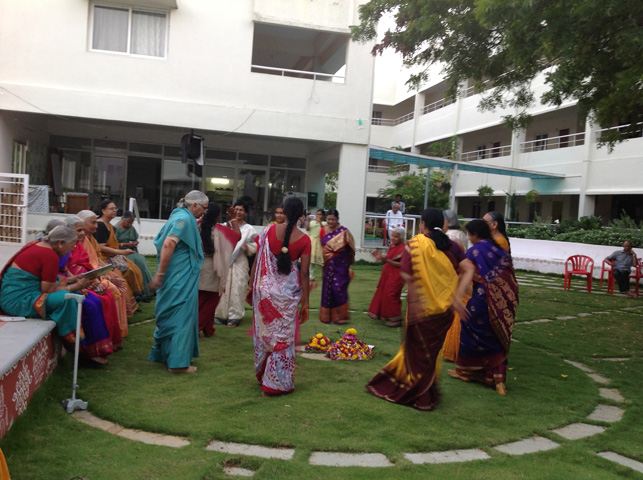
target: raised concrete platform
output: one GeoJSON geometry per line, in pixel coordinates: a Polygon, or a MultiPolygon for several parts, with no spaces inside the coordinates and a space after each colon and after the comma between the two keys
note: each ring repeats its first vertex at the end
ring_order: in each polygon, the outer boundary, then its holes
{"type": "Polygon", "coordinates": [[[20,321],[0,322],[0,439],[7,432],[16,418],[27,409],[27,405],[33,394],[55,368],[60,350],[60,344],[57,336],[52,333],[56,325],[53,321],[32,319],[25,319],[20,321]]]}

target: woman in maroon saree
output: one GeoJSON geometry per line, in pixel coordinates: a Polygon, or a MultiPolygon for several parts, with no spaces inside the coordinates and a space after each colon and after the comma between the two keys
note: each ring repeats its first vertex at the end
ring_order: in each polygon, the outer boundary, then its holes
{"type": "Polygon", "coordinates": [[[405,246],[403,241],[405,230],[402,228],[397,228],[391,231],[391,244],[385,257],[377,249],[373,254],[376,260],[384,264],[376,291],[369,307],[368,314],[370,318],[377,319],[387,322],[386,326],[393,327],[397,327],[401,325],[402,319],[402,302],[400,296],[405,283],[401,275],[400,266],[400,262],[405,246]]]}
{"type": "Polygon", "coordinates": [[[461,323],[460,345],[458,353],[456,370],[448,370],[449,375],[464,381],[479,380],[495,388],[500,395],[506,395],[506,382],[507,360],[518,302],[518,287],[509,253],[494,242],[488,224],[482,220],[473,220],[466,225],[472,247],[465,253],[475,266],[472,297],[467,304],[469,319],[461,323]]]}
{"type": "Polygon", "coordinates": [[[320,235],[324,260],[320,315],[320,321],[324,323],[345,324],[350,318],[348,298],[348,288],[351,278],[350,265],[354,263],[355,250],[353,237],[349,230],[339,224],[339,214],[337,210],[332,209],[327,212],[327,226],[322,228],[320,235]]]}

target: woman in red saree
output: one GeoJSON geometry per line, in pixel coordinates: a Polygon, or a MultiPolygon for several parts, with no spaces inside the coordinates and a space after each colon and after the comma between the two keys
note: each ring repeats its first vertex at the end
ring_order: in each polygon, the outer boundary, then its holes
{"type": "Polygon", "coordinates": [[[262,396],[271,396],[291,393],[294,389],[295,349],[295,341],[299,324],[307,321],[309,313],[309,274],[311,243],[310,238],[295,226],[304,211],[302,200],[296,197],[290,197],[283,206],[288,223],[271,225],[265,229],[256,241],[258,245],[257,255],[251,274],[252,285],[248,289],[246,300],[253,308],[254,369],[256,377],[262,385],[262,396]]]}
{"type": "Polygon", "coordinates": [[[464,381],[479,380],[495,388],[500,395],[506,395],[506,383],[507,360],[518,302],[518,286],[515,276],[510,255],[494,241],[488,223],[482,220],[473,220],[466,225],[472,247],[468,250],[466,256],[475,264],[475,274],[473,280],[473,293],[467,304],[468,319],[461,322],[460,346],[458,353],[456,370],[448,370],[449,375],[464,381]]]}
{"type": "Polygon", "coordinates": [[[368,314],[369,318],[378,319],[387,322],[386,326],[393,327],[397,327],[401,325],[402,319],[402,302],[400,297],[405,282],[401,275],[400,266],[400,262],[405,246],[403,241],[405,232],[404,228],[397,228],[391,231],[391,244],[385,257],[377,249],[373,254],[377,261],[384,264],[376,291],[369,307],[368,314]]]}
{"type": "Polygon", "coordinates": [[[421,228],[422,232],[408,241],[402,259],[402,274],[408,284],[408,294],[405,339],[397,354],[366,386],[370,393],[384,400],[426,411],[433,410],[438,403],[439,397],[436,381],[438,375],[437,360],[447,332],[453,320],[453,308],[465,314],[464,306],[460,300],[473,275],[473,267],[460,247],[449,239],[442,231],[444,220],[441,210],[432,208],[422,212],[421,228]],[[462,274],[458,278],[458,269],[462,274]]]}
{"type": "MultiPolygon", "coordinates": [[[[216,309],[225,285],[230,268],[230,259],[236,245],[241,237],[238,222],[233,222],[231,228],[218,224],[220,209],[216,203],[209,202],[208,208],[199,223],[199,228],[204,256],[204,261],[201,267],[198,289],[199,332],[203,332],[204,336],[209,337],[215,334],[214,322],[216,309]]],[[[235,214],[232,206],[228,212],[229,218],[233,218],[235,214]]]]}
{"type": "MultiPolygon", "coordinates": [[[[109,332],[114,351],[122,349],[122,340],[116,303],[112,294],[106,286],[100,281],[95,281],[91,288],[87,290],[87,296],[97,298],[101,303],[102,311],[106,326],[109,332]]],[[[85,237],[85,222],[79,217],[75,215],[65,218],[65,223],[76,232],[78,240],[67,261],[66,267],[70,274],[77,276],[94,269],[89,262],[89,256],[85,250],[82,243],[85,237]]]]}

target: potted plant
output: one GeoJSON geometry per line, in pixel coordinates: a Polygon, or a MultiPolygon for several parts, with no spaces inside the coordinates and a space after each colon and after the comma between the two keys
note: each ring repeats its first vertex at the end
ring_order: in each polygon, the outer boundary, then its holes
{"type": "Polygon", "coordinates": [[[533,189],[526,193],[525,198],[528,204],[529,203],[535,203],[539,195],[538,191],[534,189],[533,189]]]}
{"type": "Polygon", "coordinates": [[[494,189],[491,187],[487,185],[481,185],[477,190],[478,194],[481,199],[489,201],[493,197],[494,193],[494,189]]]}

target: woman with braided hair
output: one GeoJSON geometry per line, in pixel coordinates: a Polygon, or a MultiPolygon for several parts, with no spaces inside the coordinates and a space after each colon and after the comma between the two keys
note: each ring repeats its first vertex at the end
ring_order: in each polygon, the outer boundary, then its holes
{"type": "Polygon", "coordinates": [[[262,396],[271,396],[290,393],[294,390],[295,342],[299,324],[305,322],[309,315],[309,272],[311,245],[310,238],[296,227],[296,223],[304,213],[303,203],[298,197],[288,198],[284,206],[284,211],[287,220],[285,224],[270,225],[257,239],[257,256],[251,272],[251,284],[248,288],[246,301],[253,306],[254,367],[256,376],[262,386],[262,396]]]}

